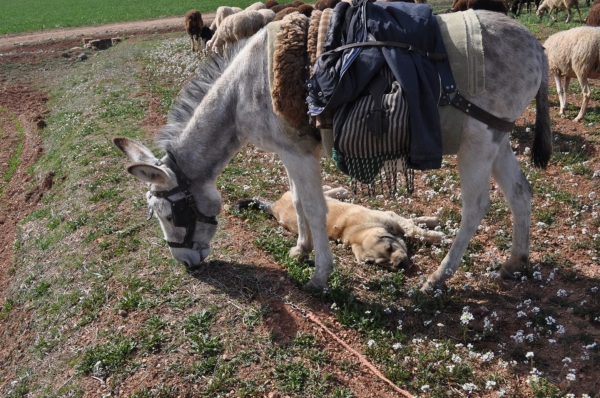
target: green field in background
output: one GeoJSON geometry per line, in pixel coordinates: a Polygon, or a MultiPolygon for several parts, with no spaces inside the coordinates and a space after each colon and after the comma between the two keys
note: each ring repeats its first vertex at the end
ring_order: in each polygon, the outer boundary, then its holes
{"type": "MultiPolygon", "coordinates": [[[[167,17],[182,16],[190,9],[197,9],[204,13],[213,11],[223,5],[245,7],[259,0],[156,0],[134,1],[112,0],[0,0],[0,34],[20,33],[81,26],[92,26],[118,22],[154,19],[167,17]]],[[[428,0],[435,13],[442,12],[450,7],[451,0],[428,0]]],[[[278,0],[280,4],[288,3],[294,0],[278,0]]],[[[314,0],[305,0],[313,4],[314,0]]]]}
{"type": "Polygon", "coordinates": [[[215,11],[218,6],[225,5],[244,7],[253,3],[253,0],[230,0],[226,2],[214,0],[149,0],[141,1],[101,0],[0,0],[0,34],[28,32],[70,27],[99,25],[109,23],[179,16],[183,16],[189,9],[197,9],[203,12],[215,11]]]}

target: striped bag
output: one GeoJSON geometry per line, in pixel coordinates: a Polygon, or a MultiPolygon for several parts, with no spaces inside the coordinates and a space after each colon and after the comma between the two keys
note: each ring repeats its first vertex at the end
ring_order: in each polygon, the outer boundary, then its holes
{"type": "Polygon", "coordinates": [[[410,134],[408,104],[404,99],[402,89],[386,64],[380,71],[380,75],[373,79],[360,97],[337,108],[333,119],[334,141],[333,158],[339,169],[350,176],[354,183],[366,184],[370,192],[376,192],[375,185],[380,184],[382,192],[385,184],[390,191],[396,192],[396,176],[399,171],[404,171],[408,190],[412,192],[412,171],[407,170],[406,163],[410,148],[410,134]]]}

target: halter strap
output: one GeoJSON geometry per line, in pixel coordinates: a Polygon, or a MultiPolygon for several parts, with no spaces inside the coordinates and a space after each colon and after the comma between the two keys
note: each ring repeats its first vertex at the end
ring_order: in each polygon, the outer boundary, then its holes
{"type": "Polygon", "coordinates": [[[170,248],[186,248],[191,249],[194,243],[192,240],[195,228],[197,222],[214,225],[218,224],[216,216],[207,216],[198,209],[194,196],[188,189],[191,184],[190,181],[180,168],[171,153],[167,152],[167,157],[158,164],[164,164],[174,172],[177,180],[178,185],[173,189],[166,191],[150,191],[151,195],[156,197],[165,199],[171,203],[172,211],[174,219],[178,216],[174,212],[183,212],[179,217],[187,218],[184,225],[179,225],[186,228],[186,232],[183,242],[178,242],[166,241],[170,248]],[[183,197],[176,200],[171,199],[172,196],[179,193],[183,193],[183,197]],[[192,211],[193,215],[191,218],[189,213],[184,209],[187,208],[192,211]],[[183,201],[185,203],[178,204],[183,201]]]}

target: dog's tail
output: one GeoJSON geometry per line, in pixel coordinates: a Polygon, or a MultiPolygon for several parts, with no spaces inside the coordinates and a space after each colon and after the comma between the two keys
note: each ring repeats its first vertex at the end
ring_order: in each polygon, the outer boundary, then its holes
{"type": "Polygon", "coordinates": [[[272,202],[264,201],[254,198],[243,199],[238,201],[232,208],[238,212],[245,210],[258,210],[272,215],[272,211],[271,209],[273,204],[272,202]]]}

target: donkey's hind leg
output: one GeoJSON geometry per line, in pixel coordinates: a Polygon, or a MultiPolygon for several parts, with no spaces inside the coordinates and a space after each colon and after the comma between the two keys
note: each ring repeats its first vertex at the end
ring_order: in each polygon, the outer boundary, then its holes
{"type": "Polygon", "coordinates": [[[489,130],[482,124],[472,119],[468,119],[466,128],[463,132],[463,139],[458,155],[458,167],[461,184],[462,206],[461,214],[462,218],[459,231],[448,253],[436,271],[430,275],[421,290],[427,292],[432,290],[445,288],[445,280],[455,274],[466,248],[488,210],[490,206],[489,187],[492,164],[490,160],[496,157],[498,150],[498,144],[493,141],[493,134],[501,134],[489,130]]]}
{"type": "Polygon", "coordinates": [[[494,161],[492,168],[492,174],[505,196],[507,200],[513,216],[513,229],[511,253],[509,260],[504,264],[501,270],[501,277],[508,279],[516,278],[515,272],[519,272],[528,264],[529,254],[529,239],[531,210],[532,190],[531,186],[524,175],[510,146],[509,137],[507,136],[501,145],[498,155],[494,161]]]}

